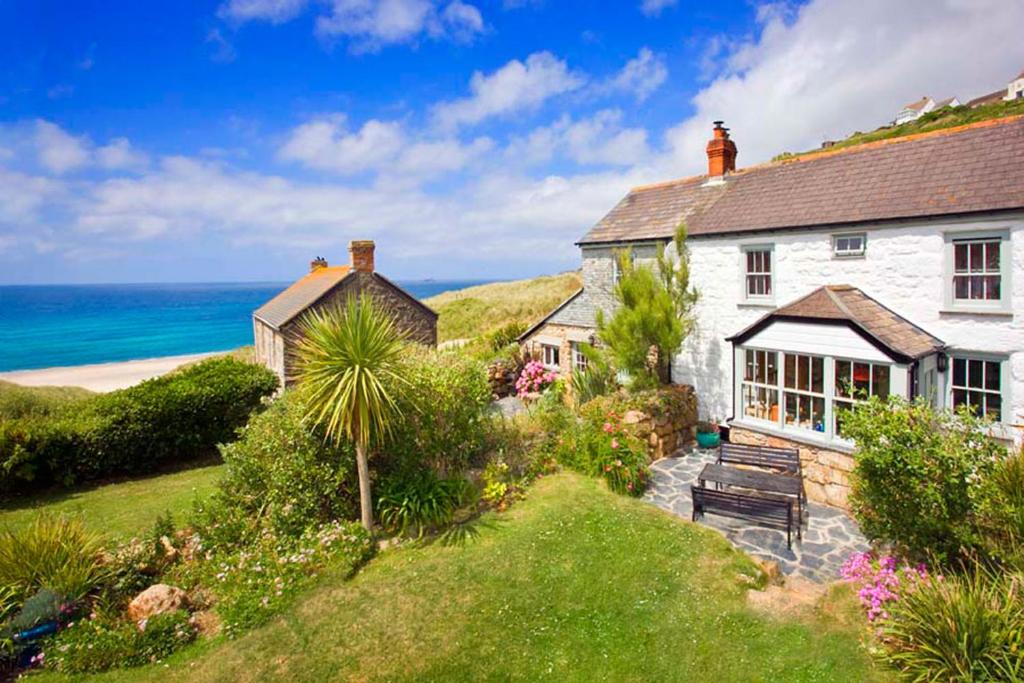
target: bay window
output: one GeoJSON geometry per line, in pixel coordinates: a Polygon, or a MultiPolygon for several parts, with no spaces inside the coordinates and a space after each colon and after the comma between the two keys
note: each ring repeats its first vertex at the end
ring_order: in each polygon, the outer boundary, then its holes
{"type": "Polygon", "coordinates": [[[894,371],[890,364],[803,353],[796,353],[739,346],[737,360],[743,367],[738,379],[739,420],[774,428],[786,432],[816,435],[822,439],[842,439],[842,418],[845,413],[872,396],[886,399],[893,390],[894,371]]]}

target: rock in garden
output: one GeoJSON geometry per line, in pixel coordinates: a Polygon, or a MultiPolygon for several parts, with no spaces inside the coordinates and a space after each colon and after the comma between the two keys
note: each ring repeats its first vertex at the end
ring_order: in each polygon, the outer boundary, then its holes
{"type": "Polygon", "coordinates": [[[136,596],[129,604],[127,613],[130,619],[137,622],[150,617],[184,608],[187,604],[187,594],[179,588],[164,584],[155,584],[136,596]]]}

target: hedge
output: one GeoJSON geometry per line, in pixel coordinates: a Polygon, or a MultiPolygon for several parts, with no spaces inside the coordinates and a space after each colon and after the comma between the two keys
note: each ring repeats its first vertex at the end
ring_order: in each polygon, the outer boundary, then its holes
{"type": "Polygon", "coordinates": [[[51,415],[32,415],[0,421],[0,493],[21,492],[52,485],[65,486],[110,475],[146,473],[172,462],[186,461],[215,453],[217,444],[233,439],[238,428],[244,425],[255,408],[278,388],[276,376],[265,368],[228,358],[215,358],[129,388],[73,401],[51,415]]]}

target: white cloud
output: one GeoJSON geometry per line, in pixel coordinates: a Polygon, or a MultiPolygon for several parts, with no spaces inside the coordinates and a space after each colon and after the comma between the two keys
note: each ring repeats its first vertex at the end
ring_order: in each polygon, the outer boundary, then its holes
{"type": "Polygon", "coordinates": [[[637,100],[642,102],[662,85],[668,79],[668,71],[663,58],[656,55],[648,47],[642,47],[635,58],[628,61],[624,66],[608,83],[608,89],[632,93],[637,100]]]}
{"type": "Polygon", "coordinates": [[[1024,3],[1008,3],[997,0],[907,0],[896,7],[886,0],[864,0],[854,4],[839,0],[816,0],[790,15],[774,6],[760,13],[761,26],[756,38],[735,46],[719,60],[719,76],[693,98],[697,113],[666,134],[674,153],[665,168],[675,175],[704,170],[704,149],[714,119],[724,119],[738,145],[740,167],[761,162],[781,152],[815,148],[825,139],[841,138],[856,130],[871,130],[892,120],[901,105],[926,93],[936,98],[956,95],[962,101],[1003,86],[1024,64],[1024,41],[1020,40],[1019,27],[1024,24],[1024,3]]]}
{"type": "Polygon", "coordinates": [[[475,124],[489,117],[536,109],[549,98],[580,88],[586,82],[583,76],[570,70],[565,61],[559,59],[549,52],[539,52],[529,55],[525,61],[512,60],[488,76],[477,70],[470,79],[471,95],[466,98],[439,104],[434,109],[435,120],[444,128],[452,128],[460,124],[475,124]]]}
{"type": "Polygon", "coordinates": [[[523,138],[513,140],[505,151],[509,164],[537,165],[547,163],[558,157],[564,157],[580,165],[623,166],[632,166],[650,161],[651,153],[647,141],[647,132],[640,128],[623,128],[621,111],[608,109],[599,111],[592,116],[576,120],[566,114],[553,124],[536,128],[523,138]]]}
{"type": "Polygon", "coordinates": [[[220,30],[215,28],[210,30],[207,34],[205,42],[215,47],[210,56],[213,61],[221,63],[229,63],[234,61],[237,57],[237,53],[232,43],[225,38],[220,30]]]}
{"type": "Polygon", "coordinates": [[[95,154],[97,164],[102,168],[109,170],[127,170],[144,168],[148,165],[149,160],[146,154],[135,149],[126,137],[113,139],[108,145],[97,148],[95,154]]]}
{"type": "Polygon", "coordinates": [[[399,123],[368,120],[358,131],[352,132],[347,130],[344,116],[337,115],[302,124],[293,130],[288,139],[278,152],[281,159],[299,162],[311,168],[330,171],[341,174],[355,174],[376,168],[395,157],[403,145],[404,137],[399,123]]]}
{"type": "Polygon", "coordinates": [[[666,8],[676,5],[679,0],[642,0],[640,7],[642,13],[648,16],[657,16],[666,8]]]}
{"type": "Polygon", "coordinates": [[[238,23],[256,20],[261,20],[276,24],[287,22],[296,17],[301,13],[307,4],[307,0],[228,0],[219,7],[217,13],[223,19],[238,23]]]}
{"type": "Polygon", "coordinates": [[[330,13],[316,18],[316,33],[326,39],[344,36],[353,40],[351,48],[356,51],[374,51],[388,45],[412,42],[423,36],[436,39],[447,38],[462,42],[469,41],[484,28],[483,18],[476,7],[458,0],[453,0],[443,7],[433,0],[332,0],[330,13]]]}
{"type": "Polygon", "coordinates": [[[35,126],[35,143],[37,147],[38,160],[44,167],[53,172],[59,174],[82,167],[88,163],[90,159],[88,138],[72,136],[55,124],[41,120],[37,120],[35,126]]]}

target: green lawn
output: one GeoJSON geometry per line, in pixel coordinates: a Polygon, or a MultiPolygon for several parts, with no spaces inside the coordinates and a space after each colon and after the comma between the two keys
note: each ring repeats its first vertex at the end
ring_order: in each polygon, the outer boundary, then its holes
{"type": "Polygon", "coordinates": [[[142,533],[152,525],[158,515],[170,510],[180,522],[180,515],[189,509],[194,498],[211,494],[222,470],[223,465],[208,465],[178,472],[108,484],[75,491],[63,491],[0,503],[0,525],[24,526],[41,511],[80,517],[89,528],[103,533],[113,539],[124,539],[142,533]]]}
{"type": "Polygon", "coordinates": [[[840,600],[796,621],[755,614],[745,606],[745,578],[758,575],[754,565],[715,532],[674,517],[644,503],[611,494],[598,481],[563,473],[537,482],[525,500],[503,514],[484,517],[477,536],[461,546],[430,545],[386,551],[352,579],[328,572],[321,584],[280,618],[234,641],[209,641],[156,666],[107,674],[105,680],[257,681],[386,680],[390,681],[535,680],[568,681],[862,681],[880,679],[858,642],[858,619],[850,619],[852,594],[840,592],[840,600]]]}

